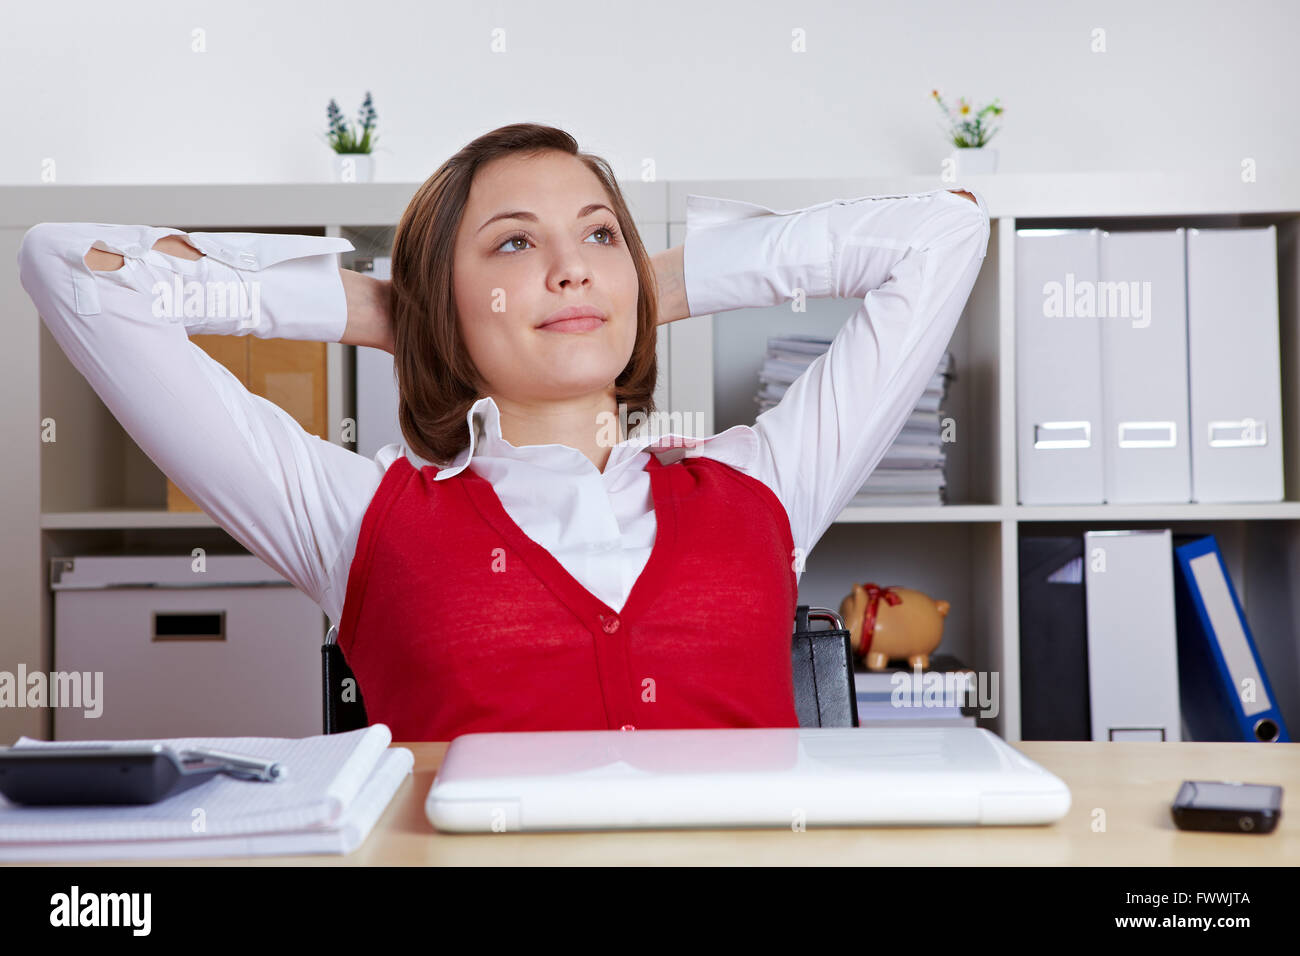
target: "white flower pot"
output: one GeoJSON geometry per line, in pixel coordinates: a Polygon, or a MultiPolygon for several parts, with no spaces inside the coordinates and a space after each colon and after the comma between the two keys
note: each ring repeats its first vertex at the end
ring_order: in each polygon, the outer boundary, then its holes
{"type": "Polygon", "coordinates": [[[334,182],[373,182],[374,168],[373,154],[363,153],[334,153],[334,182]]]}
{"type": "Polygon", "coordinates": [[[994,148],[983,147],[954,148],[952,155],[955,175],[959,177],[970,175],[992,174],[996,172],[998,151],[994,148]]]}

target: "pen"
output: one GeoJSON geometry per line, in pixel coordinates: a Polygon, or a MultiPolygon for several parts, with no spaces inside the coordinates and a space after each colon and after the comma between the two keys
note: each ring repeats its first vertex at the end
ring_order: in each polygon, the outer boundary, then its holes
{"type": "Polygon", "coordinates": [[[233,775],[266,781],[283,780],[287,775],[287,768],[282,763],[210,749],[188,749],[183,752],[182,757],[191,756],[215,761],[224,764],[223,769],[233,775]]]}

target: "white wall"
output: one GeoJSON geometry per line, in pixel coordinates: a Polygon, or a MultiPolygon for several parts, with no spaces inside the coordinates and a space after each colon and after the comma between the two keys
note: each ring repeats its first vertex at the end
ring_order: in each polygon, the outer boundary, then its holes
{"type": "Polygon", "coordinates": [[[639,178],[644,158],[654,159],[658,178],[804,177],[936,172],[946,152],[930,90],[1004,102],[1003,130],[994,140],[1005,172],[1156,169],[1217,170],[1236,178],[1243,157],[1255,158],[1260,180],[1291,174],[1300,155],[1299,4],[1285,0],[1233,2],[898,0],[854,3],[823,0],[658,0],[637,4],[600,0],[414,2],[118,0],[36,3],[5,2],[0,42],[0,84],[4,105],[0,184],[39,184],[44,163],[52,158],[58,183],[109,183],[313,181],[329,179],[329,153],[323,141],[326,102],[333,95],[350,119],[370,88],[379,114],[378,180],[419,182],[463,143],[500,124],[530,120],[561,126],[610,161],[620,178],[639,178]],[[806,31],[807,53],[790,52],[795,29],[806,31]],[[491,52],[492,30],[505,30],[506,53],[491,52]],[[205,31],[207,52],[191,52],[194,29],[205,31]],[[1106,52],[1090,51],[1096,28],[1104,29],[1106,52]]]}

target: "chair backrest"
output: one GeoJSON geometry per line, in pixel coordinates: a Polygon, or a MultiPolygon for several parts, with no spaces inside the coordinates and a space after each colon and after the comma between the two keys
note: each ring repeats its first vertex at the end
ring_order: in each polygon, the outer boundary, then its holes
{"type": "Polygon", "coordinates": [[[322,648],[323,708],[324,734],[341,733],[366,727],[369,723],[359,685],[337,642],[337,627],[331,623],[322,648]]]}
{"type": "MultiPolygon", "coordinates": [[[[858,725],[850,632],[832,609],[802,605],[797,608],[792,641],[792,660],[796,710],[800,727],[854,727],[858,725]],[[829,621],[833,627],[813,630],[809,622],[817,619],[829,621]]],[[[368,723],[360,688],[337,643],[337,627],[331,624],[322,648],[324,734],[340,733],[365,727],[368,723]]]]}

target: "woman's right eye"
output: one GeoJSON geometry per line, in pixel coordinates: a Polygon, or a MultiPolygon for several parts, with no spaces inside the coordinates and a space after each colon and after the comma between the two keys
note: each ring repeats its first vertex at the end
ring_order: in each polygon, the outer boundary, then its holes
{"type": "Polygon", "coordinates": [[[517,233],[504,240],[501,247],[500,245],[497,251],[501,251],[502,247],[507,245],[512,242],[519,240],[527,241],[527,236],[522,233],[517,233]]]}

